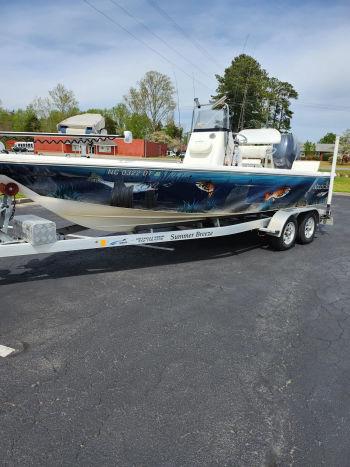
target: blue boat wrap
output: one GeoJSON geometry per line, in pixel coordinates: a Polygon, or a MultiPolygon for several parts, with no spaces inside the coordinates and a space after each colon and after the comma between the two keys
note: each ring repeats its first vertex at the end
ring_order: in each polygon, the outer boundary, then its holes
{"type": "Polygon", "coordinates": [[[36,164],[0,162],[0,172],[42,196],[108,205],[123,206],[146,209],[186,212],[204,213],[209,211],[235,213],[265,211],[274,210],[286,207],[325,204],[329,186],[329,176],[324,176],[271,173],[262,173],[238,171],[218,170],[214,171],[178,168],[168,168],[112,167],[36,164]]]}

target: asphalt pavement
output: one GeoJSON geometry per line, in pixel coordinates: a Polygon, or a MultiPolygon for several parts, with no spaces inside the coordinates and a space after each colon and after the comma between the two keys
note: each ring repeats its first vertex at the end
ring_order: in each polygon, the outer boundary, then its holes
{"type": "MultiPolygon", "coordinates": [[[[311,245],[298,245],[286,252],[274,252],[254,234],[170,243],[174,251],[135,247],[2,259],[0,263],[0,345],[16,348],[15,353],[0,360],[0,466],[91,466],[288,466],[348,466],[350,462],[350,291],[350,198],[337,196],[334,200],[335,226],[323,227],[311,245]]],[[[23,205],[18,208],[23,213],[30,211],[46,216],[39,206],[23,205]]]]}

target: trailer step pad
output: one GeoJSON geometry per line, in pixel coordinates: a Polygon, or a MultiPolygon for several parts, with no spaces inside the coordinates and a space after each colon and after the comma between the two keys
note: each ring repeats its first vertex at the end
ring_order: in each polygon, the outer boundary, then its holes
{"type": "Polygon", "coordinates": [[[56,228],[56,223],[35,215],[19,215],[14,217],[13,224],[13,230],[11,235],[15,238],[27,241],[29,243],[35,246],[40,245],[53,243],[57,241],[56,228]]]}

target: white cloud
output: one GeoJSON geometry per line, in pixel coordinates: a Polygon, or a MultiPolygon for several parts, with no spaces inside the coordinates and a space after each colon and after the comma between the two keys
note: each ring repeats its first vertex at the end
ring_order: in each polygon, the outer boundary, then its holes
{"type": "MultiPolygon", "coordinates": [[[[336,3],[329,6],[323,2],[261,2],[203,1],[200,8],[198,2],[157,2],[222,65],[220,69],[205,56],[176,29],[156,12],[146,0],[117,0],[201,69],[202,73],[147,32],[133,19],[123,13],[108,0],[89,0],[133,33],[205,85],[195,83],[196,93],[204,102],[216,89],[215,73],[222,73],[235,54],[241,53],[247,34],[250,34],[245,52],[253,54],[270,74],[292,83],[300,94],[300,102],[294,105],[293,127],[301,139],[317,139],[328,131],[341,131],[350,126],[350,98],[348,78],[350,71],[348,36],[349,30],[350,7],[345,3],[336,3]],[[308,106],[315,103],[320,103],[333,109],[308,106]],[[336,105],[346,107],[341,111],[334,111],[336,105]]],[[[59,81],[74,90],[82,108],[110,106],[121,100],[128,89],[149,69],[156,69],[173,77],[175,71],[178,83],[182,114],[188,123],[193,96],[193,80],[154,53],[82,2],[26,2],[16,0],[1,9],[2,23],[0,38],[2,46],[0,77],[0,97],[4,105],[11,108],[27,105],[35,96],[43,96],[59,81]]]]}

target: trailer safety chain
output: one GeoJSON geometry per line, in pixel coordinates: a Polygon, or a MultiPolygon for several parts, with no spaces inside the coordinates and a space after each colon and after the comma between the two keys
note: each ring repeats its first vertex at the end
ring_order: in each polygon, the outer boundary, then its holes
{"type": "Polygon", "coordinates": [[[12,206],[12,210],[9,220],[10,223],[13,219],[15,214],[16,208],[16,195],[14,195],[13,198],[12,206]]]}

